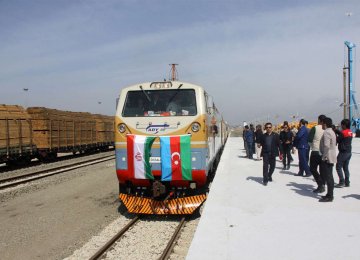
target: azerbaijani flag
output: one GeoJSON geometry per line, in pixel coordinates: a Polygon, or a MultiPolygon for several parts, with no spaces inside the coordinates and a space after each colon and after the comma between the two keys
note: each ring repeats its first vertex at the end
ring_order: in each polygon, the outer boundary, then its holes
{"type": "Polygon", "coordinates": [[[154,179],[154,176],[152,175],[150,161],[149,163],[150,153],[151,147],[156,137],[152,136],[147,136],[128,134],[127,137],[127,148],[128,166],[128,170],[134,173],[134,179],[154,179]]]}
{"type": "Polygon", "coordinates": [[[161,170],[162,171],[161,176],[161,181],[184,180],[192,180],[191,163],[191,135],[183,135],[179,136],[160,136],[161,170]]]}

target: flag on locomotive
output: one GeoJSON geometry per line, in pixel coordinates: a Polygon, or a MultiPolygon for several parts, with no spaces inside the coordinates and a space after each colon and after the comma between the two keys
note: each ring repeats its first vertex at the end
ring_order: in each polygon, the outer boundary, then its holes
{"type": "MultiPolygon", "coordinates": [[[[191,148],[190,150],[191,139],[191,135],[183,135],[179,136],[160,136],[161,171],[161,181],[184,180],[192,180],[191,167],[191,148]]],[[[154,136],[147,136],[128,134],[127,137],[128,165],[129,170],[134,173],[134,178],[139,179],[155,179],[151,171],[150,156],[151,147],[156,137],[154,136]]]]}
{"type": "Polygon", "coordinates": [[[183,180],[192,180],[191,165],[191,158],[190,145],[191,135],[183,135],[181,136],[160,136],[161,168],[162,173],[161,178],[162,181],[183,180]]]}
{"type": "Polygon", "coordinates": [[[148,136],[134,135],[129,134],[127,137],[128,164],[129,170],[134,173],[134,178],[139,179],[155,179],[151,171],[151,166],[149,160],[151,147],[155,139],[156,138],[152,136],[148,136]]]}
{"type": "MultiPolygon", "coordinates": [[[[192,181],[191,152],[191,135],[178,135],[176,136],[160,136],[161,176],[161,181],[177,181],[181,180],[192,181]]],[[[181,198],[170,199],[163,201],[158,201],[143,197],[140,198],[133,195],[120,193],[119,197],[131,213],[146,214],[192,214],[196,209],[206,198],[205,194],[181,198]]],[[[153,180],[155,179],[152,173],[150,161],[152,145],[157,137],[155,136],[147,136],[128,134],[127,137],[128,169],[133,173],[135,179],[148,179],[153,180]]]]}

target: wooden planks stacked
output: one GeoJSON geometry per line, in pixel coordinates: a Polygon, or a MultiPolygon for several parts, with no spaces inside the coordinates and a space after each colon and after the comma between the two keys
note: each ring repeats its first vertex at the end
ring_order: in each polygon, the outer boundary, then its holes
{"type": "Polygon", "coordinates": [[[97,142],[99,145],[108,144],[113,144],[114,140],[114,117],[110,116],[107,116],[96,114],[95,113],[94,118],[96,121],[96,132],[97,142]]]}
{"type": "Polygon", "coordinates": [[[31,121],[30,117],[22,107],[17,105],[10,105],[0,104],[0,155],[12,153],[21,153],[31,149],[32,145],[31,121]]]}
{"type": "Polygon", "coordinates": [[[88,147],[96,144],[96,122],[94,119],[92,114],[83,112],[77,112],[63,111],[55,109],[51,109],[42,107],[31,107],[26,110],[32,118],[33,136],[33,140],[38,149],[48,149],[63,150],[65,151],[71,148],[78,147],[88,147]]]}

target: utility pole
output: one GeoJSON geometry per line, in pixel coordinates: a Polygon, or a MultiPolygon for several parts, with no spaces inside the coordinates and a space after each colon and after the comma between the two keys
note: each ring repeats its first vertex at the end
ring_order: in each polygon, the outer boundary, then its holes
{"type": "Polygon", "coordinates": [[[355,105],[355,109],[358,109],[354,94],[353,77],[353,50],[356,46],[355,44],[348,41],[346,41],[343,43],[347,46],[348,50],[348,105],[347,103],[349,114],[349,118],[351,125],[351,130],[355,133],[355,129],[353,125],[354,118],[353,117],[353,113],[354,107],[355,105]]]}
{"type": "Polygon", "coordinates": [[[347,105],[346,107],[347,101],[346,84],[346,71],[348,68],[344,66],[343,71],[343,118],[345,119],[347,118],[346,114],[347,110],[347,105]]]}
{"type": "Polygon", "coordinates": [[[28,107],[28,94],[29,88],[23,88],[23,90],[25,93],[25,103],[24,101],[25,105],[24,103],[25,109],[28,107]]]}
{"type": "Polygon", "coordinates": [[[171,67],[171,81],[175,81],[178,80],[178,74],[176,68],[176,66],[179,64],[169,64],[171,67]]]}

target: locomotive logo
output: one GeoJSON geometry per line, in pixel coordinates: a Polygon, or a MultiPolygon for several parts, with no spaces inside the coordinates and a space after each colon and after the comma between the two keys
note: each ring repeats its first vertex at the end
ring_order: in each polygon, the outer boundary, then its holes
{"type": "Polygon", "coordinates": [[[137,152],[134,157],[136,157],[134,158],[138,161],[141,161],[142,159],[142,154],[139,152],[137,152]]]}
{"type": "Polygon", "coordinates": [[[146,131],[149,132],[154,133],[152,134],[156,134],[161,131],[164,131],[165,129],[170,127],[170,125],[165,123],[166,124],[158,125],[148,125],[150,126],[146,127],[146,131]]]}
{"type": "Polygon", "coordinates": [[[175,152],[171,154],[171,160],[175,163],[173,164],[178,165],[181,158],[179,153],[177,152],[175,152]]]}

